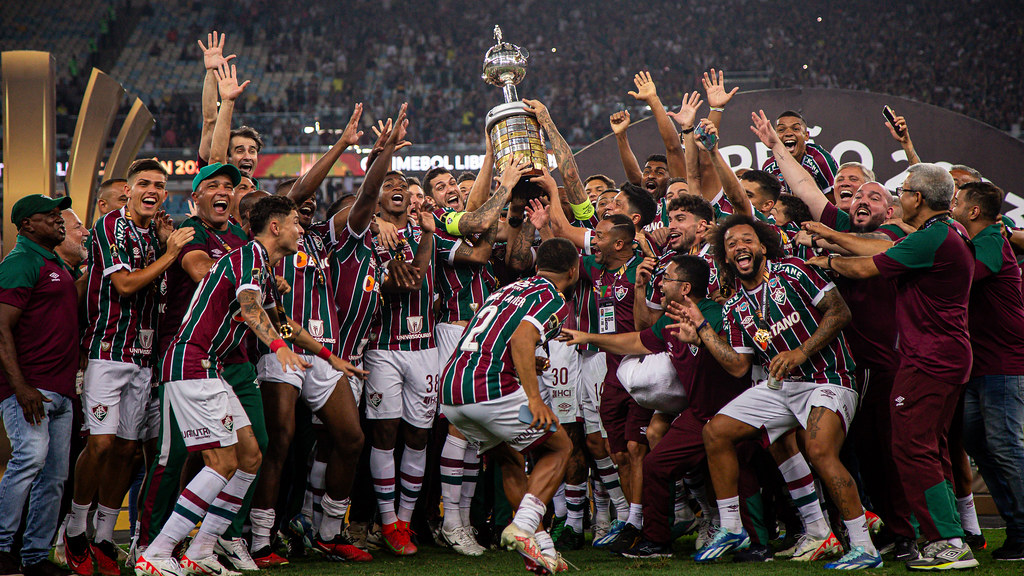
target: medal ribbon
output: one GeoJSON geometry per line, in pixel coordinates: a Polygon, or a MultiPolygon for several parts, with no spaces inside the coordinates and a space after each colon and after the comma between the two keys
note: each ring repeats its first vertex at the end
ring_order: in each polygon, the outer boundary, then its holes
{"type": "Polygon", "coordinates": [[[764,271],[762,277],[762,300],[758,303],[745,288],[741,288],[744,297],[750,305],[754,313],[756,320],[756,325],[758,329],[755,335],[755,340],[762,349],[762,351],[766,351],[770,340],[770,335],[769,326],[766,319],[769,318],[768,302],[769,298],[768,292],[770,289],[768,285],[769,277],[768,264],[766,261],[764,271]]]}

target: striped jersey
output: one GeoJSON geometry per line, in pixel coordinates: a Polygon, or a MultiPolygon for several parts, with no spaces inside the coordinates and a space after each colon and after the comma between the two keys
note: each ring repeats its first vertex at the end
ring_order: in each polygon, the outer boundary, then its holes
{"type": "MultiPolygon", "coordinates": [[[[724,326],[729,343],[739,354],[754,354],[756,363],[767,366],[773,358],[782,352],[795,350],[817,330],[822,317],[816,306],[834,285],[800,260],[791,258],[776,262],[766,261],[768,279],[752,291],[741,290],[726,302],[724,326]],[[754,337],[759,329],[768,330],[770,337],[766,343],[760,345],[754,337]],[[759,311],[763,322],[758,319],[759,311]]],[[[788,380],[840,385],[853,388],[852,374],[855,367],[844,337],[842,333],[789,374],[788,380]]]]}
{"type": "Polygon", "coordinates": [[[443,232],[437,231],[434,240],[437,245],[437,260],[438,268],[436,274],[437,283],[435,289],[440,299],[440,308],[437,323],[452,323],[462,320],[469,320],[495,287],[496,283],[490,262],[484,265],[455,263],[455,254],[462,244],[470,241],[463,238],[455,238],[443,232]]]}
{"type": "MultiPolygon", "coordinates": [[[[370,349],[414,351],[434,348],[434,317],[432,307],[433,290],[439,242],[435,233],[434,253],[421,287],[417,292],[383,293],[381,300],[381,312],[378,316],[374,331],[379,333],[378,340],[370,342],[370,349]]],[[[393,260],[412,262],[421,240],[422,230],[410,222],[400,231],[403,237],[398,248],[392,252],[382,244],[374,241],[375,251],[386,271],[386,266],[393,260]]]]}
{"type": "Polygon", "coordinates": [[[160,301],[166,292],[166,281],[163,274],[152,284],[128,296],[122,296],[113,285],[111,275],[122,270],[130,272],[144,269],[156,260],[159,242],[154,227],[139,229],[128,216],[127,206],[107,214],[96,223],[90,236],[86,314],[87,322],[82,344],[88,351],[89,358],[132,363],[145,367],[153,360],[160,301]]]}
{"type": "Polygon", "coordinates": [[[569,314],[569,306],[551,281],[538,275],[506,286],[491,295],[471,320],[442,373],[441,402],[447,405],[471,404],[497,399],[515,392],[520,386],[509,343],[514,333],[523,322],[530,322],[540,333],[539,346],[557,335],[569,314]]]}
{"type": "MultiPolygon", "coordinates": [[[[587,327],[583,328],[581,320],[580,329],[593,333],[626,333],[635,331],[633,308],[635,289],[636,269],[643,260],[643,255],[636,250],[631,259],[618,269],[608,270],[596,262],[596,256],[584,256],[580,258],[580,281],[578,285],[585,294],[589,314],[587,327]],[[612,311],[611,317],[603,317],[604,313],[612,311]]],[[[621,386],[616,374],[622,356],[606,353],[607,374],[604,385],[621,386]]]]}
{"type": "Polygon", "coordinates": [[[195,291],[182,322],[163,359],[162,368],[162,382],[209,378],[217,378],[225,360],[237,349],[246,331],[247,325],[241,314],[237,295],[244,290],[258,291],[264,308],[274,308],[272,281],[276,281],[269,267],[267,250],[258,242],[254,240],[217,261],[195,291]]]}
{"type": "MultiPolygon", "coordinates": [[[[823,148],[816,144],[808,142],[806,146],[806,150],[800,162],[806,171],[813,177],[816,184],[820,190],[826,193],[830,191],[834,184],[835,175],[838,170],[837,164],[832,156],[823,148]]],[[[762,170],[776,177],[782,185],[783,193],[792,193],[787,185],[775,158],[768,158],[762,166],[762,170]]]]}
{"type": "MultiPolygon", "coordinates": [[[[662,300],[663,296],[661,289],[662,278],[672,260],[676,255],[675,251],[668,249],[661,257],[647,285],[647,298],[646,303],[649,308],[656,310],[663,310],[662,300]]],[[[703,246],[692,246],[690,254],[699,256],[709,265],[709,280],[706,293],[709,297],[722,289],[716,264],[710,251],[711,245],[705,243],[703,246]]]]}
{"type": "Polygon", "coordinates": [[[333,284],[334,300],[338,307],[337,312],[339,332],[339,349],[335,351],[338,356],[351,362],[359,361],[368,342],[370,330],[374,317],[379,310],[381,301],[380,282],[381,267],[368,228],[357,234],[348,224],[341,231],[335,230],[333,218],[329,221],[329,232],[333,241],[333,246],[329,258],[333,284]]]}
{"type": "MultiPolygon", "coordinates": [[[[332,278],[329,262],[329,251],[332,247],[329,241],[329,235],[325,222],[312,227],[299,237],[297,253],[281,260],[273,270],[274,274],[283,277],[292,289],[281,297],[283,306],[288,317],[296,321],[318,341],[334,353],[338,352],[338,330],[332,278]]],[[[259,341],[256,346],[260,354],[271,354],[270,348],[259,341]]],[[[305,350],[291,342],[286,342],[297,354],[308,354],[305,350]]]]}

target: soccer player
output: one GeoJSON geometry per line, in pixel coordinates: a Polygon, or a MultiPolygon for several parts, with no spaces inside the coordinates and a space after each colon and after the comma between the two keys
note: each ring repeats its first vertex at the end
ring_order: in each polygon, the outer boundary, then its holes
{"type": "MultiPolygon", "coordinates": [[[[856,486],[838,458],[847,427],[852,422],[858,399],[850,372],[853,364],[840,330],[849,322],[849,311],[832,284],[796,259],[783,259],[778,235],[770,226],[743,215],[734,215],[718,228],[714,241],[716,258],[740,283],[743,289],[725,304],[726,337],[718,336],[697,307],[685,300],[669,309],[692,333],[682,339],[705,346],[728,373],[738,378],[749,371],[755,360],[768,368],[769,380],[747,390],[721,410],[704,428],[705,447],[722,525],[712,541],[694,557],[699,561],[711,561],[740,546],[749,538],[740,523],[737,479],[739,472],[735,443],[765,435],[772,443],[796,428],[809,460],[829,490],[844,519],[851,538],[851,550],[845,557],[825,567],[847,569],[881,566],[881,558],[871,542],[856,486]]],[[[776,461],[784,464],[786,455],[773,451],[776,461]]]]}
{"type": "Polygon", "coordinates": [[[954,192],[954,180],[946,170],[934,164],[920,163],[909,167],[907,178],[899,190],[904,222],[918,230],[870,256],[813,258],[808,262],[850,278],[863,279],[879,275],[898,283],[895,311],[899,334],[900,366],[893,385],[890,408],[894,434],[892,450],[905,496],[924,536],[929,542],[919,558],[907,559],[908,569],[964,569],[979,565],[964,537],[950,483],[952,473],[946,439],[959,399],[970,374],[972,355],[966,317],[975,262],[966,231],[948,216],[954,192]]]}
{"type": "Polygon", "coordinates": [[[552,411],[541,399],[536,372],[536,348],[556,335],[569,314],[569,307],[563,296],[578,280],[578,253],[567,240],[552,239],[539,246],[537,258],[538,275],[509,285],[494,293],[476,313],[459,342],[455,356],[447,364],[441,379],[441,411],[467,438],[480,444],[480,451],[502,459],[519,459],[518,453],[533,450],[535,459],[531,474],[525,483],[506,480],[506,496],[517,509],[512,522],[502,533],[501,544],[522,554],[528,570],[544,573],[560,570],[564,566],[548,536],[546,545],[540,544],[535,536],[539,529],[547,506],[563,479],[572,444],[552,411]]]}
{"type": "Polygon", "coordinates": [[[79,574],[92,575],[94,559],[101,574],[120,574],[113,537],[114,524],[131,481],[132,463],[142,427],[151,386],[151,366],[156,338],[158,306],[166,291],[163,274],[172,265],[183,246],[193,239],[193,229],[176,229],[159,209],[166,197],[167,171],[154,159],[136,160],[128,170],[129,202],[119,210],[111,212],[98,221],[92,234],[86,307],[87,323],[82,343],[90,358],[83,382],[83,406],[90,435],[76,466],[74,495],[65,536],[67,564],[79,574]],[[95,541],[89,543],[85,533],[90,505],[98,495],[95,541]]]}
{"type": "Polygon", "coordinates": [[[817,144],[808,142],[809,137],[806,121],[798,112],[787,110],[778,116],[775,127],[779,142],[779,146],[771,149],[775,157],[767,159],[761,169],[777,177],[784,187],[784,192],[789,192],[778,164],[781,154],[789,154],[812,176],[818,188],[826,194],[832,191],[837,170],[836,162],[826,150],[817,144]]]}

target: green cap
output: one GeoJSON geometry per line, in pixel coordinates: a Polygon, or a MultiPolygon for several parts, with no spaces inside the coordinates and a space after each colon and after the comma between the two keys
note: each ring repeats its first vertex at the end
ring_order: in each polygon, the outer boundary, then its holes
{"type": "Polygon", "coordinates": [[[214,163],[203,167],[193,179],[192,187],[193,193],[197,190],[201,182],[208,179],[217,174],[227,174],[231,179],[233,186],[237,186],[241,178],[241,174],[235,166],[230,164],[214,163]]]}
{"type": "Polygon", "coordinates": [[[12,208],[11,213],[11,222],[17,225],[23,219],[39,213],[45,213],[49,212],[55,208],[65,209],[70,208],[72,204],[72,200],[69,196],[65,196],[53,198],[40,194],[33,194],[24,197],[17,201],[12,208]]]}

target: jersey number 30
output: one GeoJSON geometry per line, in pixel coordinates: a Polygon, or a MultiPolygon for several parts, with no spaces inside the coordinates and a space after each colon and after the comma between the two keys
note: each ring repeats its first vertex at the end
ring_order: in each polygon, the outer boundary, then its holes
{"type": "Polygon", "coordinates": [[[461,351],[470,352],[479,352],[480,344],[476,341],[479,336],[487,330],[499,310],[496,305],[489,305],[480,310],[477,316],[477,325],[467,331],[463,339],[462,345],[460,347],[461,351]]]}

